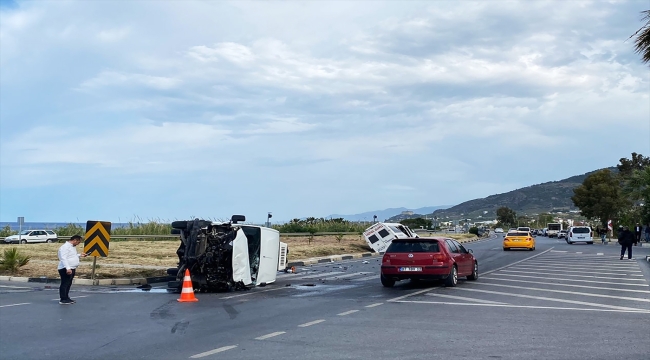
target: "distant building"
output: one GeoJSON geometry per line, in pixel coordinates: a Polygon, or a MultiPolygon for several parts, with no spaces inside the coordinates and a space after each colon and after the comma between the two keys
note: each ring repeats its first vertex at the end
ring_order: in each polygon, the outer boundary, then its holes
{"type": "Polygon", "coordinates": [[[401,214],[401,215],[410,216],[414,215],[414,212],[412,211],[406,210],[408,211],[403,211],[401,214]]]}

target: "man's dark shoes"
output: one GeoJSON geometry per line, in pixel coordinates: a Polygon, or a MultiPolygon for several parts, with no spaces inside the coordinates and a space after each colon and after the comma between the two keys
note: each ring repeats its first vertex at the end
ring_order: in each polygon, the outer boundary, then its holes
{"type": "Polygon", "coordinates": [[[71,300],[62,300],[58,302],[60,303],[58,304],[65,305],[70,305],[75,303],[71,300]]]}
{"type": "Polygon", "coordinates": [[[620,260],[623,260],[624,257],[622,256],[620,256],[620,260]]]}

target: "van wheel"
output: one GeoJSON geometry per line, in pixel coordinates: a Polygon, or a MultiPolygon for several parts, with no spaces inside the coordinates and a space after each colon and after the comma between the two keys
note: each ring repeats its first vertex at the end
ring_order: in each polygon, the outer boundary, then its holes
{"type": "Polygon", "coordinates": [[[393,287],[395,283],[395,280],[391,279],[388,278],[383,275],[380,275],[380,279],[383,286],[386,287],[393,287]]]}
{"type": "Polygon", "coordinates": [[[451,270],[450,274],[448,276],[445,281],[445,286],[448,287],[454,287],[457,285],[458,281],[458,275],[456,266],[454,265],[451,270]]]}
{"type": "Polygon", "coordinates": [[[471,275],[467,276],[467,279],[473,281],[477,280],[478,278],[478,266],[477,262],[474,262],[474,267],[471,275]]]}
{"type": "Polygon", "coordinates": [[[587,244],[591,244],[590,245],[595,243],[592,241],[589,242],[587,242],[587,244]]]}
{"type": "Polygon", "coordinates": [[[174,229],[178,229],[183,230],[187,228],[187,221],[174,221],[173,223],[172,221],[171,227],[174,229]]]}

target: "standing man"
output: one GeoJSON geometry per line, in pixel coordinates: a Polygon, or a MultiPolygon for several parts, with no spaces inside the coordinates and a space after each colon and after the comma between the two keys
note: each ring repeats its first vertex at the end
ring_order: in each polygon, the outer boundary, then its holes
{"type": "Polygon", "coordinates": [[[650,243],[650,224],[649,222],[646,226],[645,231],[645,241],[648,243],[650,243]]]}
{"type": "Polygon", "coordinates": [[[618,238],[618,242],[621,246],[620,260],[623,260],[625,254],[626,248],[628,253],[628,259],[632,261],[632,245],[634,241],[634,236],[627,226],[621,227],[619,227],[618,238]]]}
{"type": "Polygon", "coordinates": [[[79,258],[88,256],[84,253],[78,254],[75,248],[81,241],[81,235],[74,235],[59,248],[58,253],[58,257],[60,261],[58,267],[58,271],[61,278],[61,282],[59,290],[60,298],[59,304],[66,305],[75,303],[75,301],[69,298],[69,293],[76,270],[79,264],[79,258]]]}
{"type": "Polygon", "coordinates": [[[634,229],[634,235],[635,239],[634,244],[636,246],[638,242],[639,246],[641,246],[641,240],[642,226],[638,223],[637,223],[634,229]]]}

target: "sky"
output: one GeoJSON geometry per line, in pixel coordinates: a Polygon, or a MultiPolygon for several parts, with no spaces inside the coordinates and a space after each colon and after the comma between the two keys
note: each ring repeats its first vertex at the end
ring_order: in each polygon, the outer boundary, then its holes
{"type": "Polygon", "coordinates": [[[0,1],[0,221],[24,221],[81,222],[88,220],[125,221],[169,221],[193,218],[227,219],[233,214],[244,214],[250,222],[263,222],[270,211],[274,221],[363,212],[394,207],[414,208],[453,204],[613,166],[633,152],[650,155],[650,68],[640,60],[629,37],[643,25],[640,12],[650,8],[650,1],[162,1],[0,1]]]}

